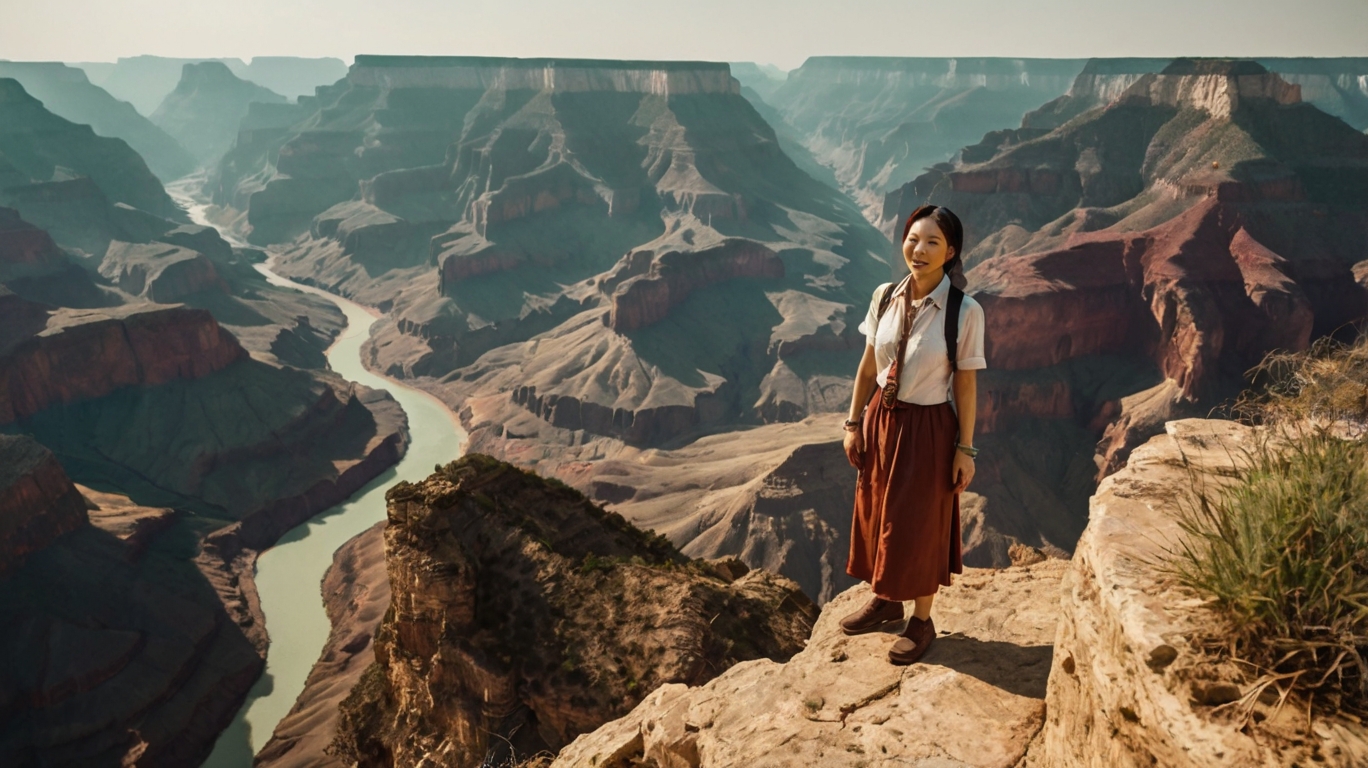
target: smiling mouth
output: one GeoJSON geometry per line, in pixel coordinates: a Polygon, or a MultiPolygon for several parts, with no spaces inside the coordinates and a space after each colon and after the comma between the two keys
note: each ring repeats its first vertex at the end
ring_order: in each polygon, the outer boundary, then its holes
{"type": "Polygon", "coordinates": [[[926,266],[928,262],[920,261],[915,261],[915,259],[912,263],[913,266],[922,267],[926,266]]]}

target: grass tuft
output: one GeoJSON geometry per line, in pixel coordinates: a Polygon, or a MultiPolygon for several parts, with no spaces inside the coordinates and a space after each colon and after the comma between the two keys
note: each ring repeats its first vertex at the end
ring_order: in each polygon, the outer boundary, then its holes
{"type": "Polygon", "coordinates": [[[1245,698],[1251,707],[1253,698],[1273,685],[1281,701],[1296,693],[1312,708],[1368,714],[1368,433],[1368,341],[1352,347],[1325,341],[1300,354],[1275,353],[1253,372],[1263,387],[1242,397],[1235,410],[1245,421],[1263,425],[1255,444],[1240,451],[1233,476],[1215,485],[1194,470],[1192,495],[1179,507],[1179,523],[1186,535],[1167,567],[1185,585],[1208,597],[1225,624],[1198,641],[1209,652],[1251,665],[1258,677],[1245,698]]]}

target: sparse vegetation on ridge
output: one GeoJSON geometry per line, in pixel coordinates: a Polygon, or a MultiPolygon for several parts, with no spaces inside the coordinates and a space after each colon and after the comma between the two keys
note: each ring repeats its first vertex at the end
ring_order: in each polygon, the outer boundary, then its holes
{"type": "Polygon", "coordinates": [[[1232,474],[1213,483],[1211,476],[1194,476],[1193,493],[1180,508],[1179,521],[1187,537],[1174,551],[1169,567],[1181,583],[1210,598],[1222,623],[1197,640],[1209,653],[1249,665],[1256,677],[1241,699],[1248,714],[1257,698],[1281,704],[1296,695],[1308,710],[1368,715],[1368,428],[1368,339],[1350,346],[1323,339],[1304,353],[1273,353],[1254,371],[1259,387],[1243,396],[1231,410],[1243,420],[1262,425],[1257,443],[1234,454],[1232,474]]]}

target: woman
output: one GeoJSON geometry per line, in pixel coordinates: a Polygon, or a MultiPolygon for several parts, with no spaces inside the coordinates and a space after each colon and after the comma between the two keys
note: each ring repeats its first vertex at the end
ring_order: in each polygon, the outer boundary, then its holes
{"type": "Polygon", "coordinates": [[[860,634],[903,619],[903,601],[915,601],[912,617],[888,654],[892,664],[911,664],[921,658],[936,635],[930,612],[937,587],[951,584],[950,573],[962,573],[958,496],[974,477],[974,430],[977,370],[986,367],[983,350],[984,314],[979,304],[962,293],[962,224],[949,209],[924,205],[913,212],[905,223],[902,252],[911,274],[893,287],[888,283],[876,290],[861,330],[869,339],[857,372],[844,442],[847,458],[859,470],[847,573],[870,583],[874,596],[863,608],[840,621],[846,634],[860,634]],[[946,333],[947,316],[957,314],[957,333],[946,333]],[[952,366],[949,345],[956,345],[952,366]]]}

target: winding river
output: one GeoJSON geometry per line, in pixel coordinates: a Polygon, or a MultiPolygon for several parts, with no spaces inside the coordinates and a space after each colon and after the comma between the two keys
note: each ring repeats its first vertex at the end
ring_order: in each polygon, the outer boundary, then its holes
{"type": "MultiPolygon", "coordinates": [[[[256,265],[270,283],[316,294],[336,304],[346,316],[347,326],[326,353],[331,368],[345,378],[368,387],[387,390],[407,413],[410,435],[408,451],[399,464],[380,475],[347,500],[292,529],[258,559],[255,579],[271,642],[263,676],[252,689],[233,723],[220,737],[204,766],[208,768],[250,768],[253,755],[266,744],[279,721],[287,714],[304,687],[306,677],[319,656],[331,629],[320,595],[320,584],[337,548],[385,517],[385,491],[400,480],[419,481],[431,473],[433,465],[446,463],[461,455],[467,436],[452,413],[431,395],[369,372],[361,364],[360,349],[377,314],[367,308],[324,291],[279,277],[266,265],[256,265]]],[[[208,225],[203,208],[180,190],[168,188],[196,223],[208,225]]]]}

